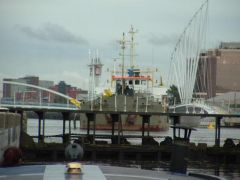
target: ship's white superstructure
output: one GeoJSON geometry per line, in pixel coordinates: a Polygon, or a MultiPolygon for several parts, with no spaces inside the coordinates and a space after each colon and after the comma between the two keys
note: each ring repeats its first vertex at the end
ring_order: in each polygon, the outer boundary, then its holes
{"type": "Polygon", "coordinates": [[[114,93],[132,95],[138,93],[144,94],[147,96],[151,96],[158,101],[162,101],[162,95],[166,95],[167,88],[163,86],[163,84],[155,78],[155,75],[158,71],[158,69],[153,67],[146,67],[140,66],[135,63],[136,62],[135,45],[136,45],[134,36],[137,32],[132,25],[129,31],[130,36],[130,40],[127,40],[124,32],[122,38],[119,42],[121,48],[120,59],[121,62],[119,66],[116,66],[116,60],[114,63],[114,67],[112,71],[111,70],[111,75],[110,79],[111,89],[114,93]],[[126,59],[125,57],[126,51],[129,46],[130,54],[130,63],[126,63],[126,59]]]}

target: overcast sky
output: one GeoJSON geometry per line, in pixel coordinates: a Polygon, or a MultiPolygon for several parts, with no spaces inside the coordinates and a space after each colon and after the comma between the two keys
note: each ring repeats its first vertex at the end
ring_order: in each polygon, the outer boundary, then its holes
{"type": "MultiPolygon", "coordinates": [[[[87,66],[88,62],[88,49],[94,51],[98,48],[100,57],[104,66],[103,72],[105,73],[107,68],[113,67],[113,58],[118,57],[119,51],[117,41],[121,38],[122,32],[128,32],[132,24],[138,31],[136,38],[138,44],[136,48],[137,54],[137,64],[142,64],[150,66],[155,66],[159,69],[162,76],[166,79],[168,71],[171,53],[179,36],[188,22],[196,11],[204,1],[202,0],[67,0],[0,0],[0,79],[5,78],[15,78],[22,77],[26,75],[34,75],[38,76],[43,80],[53,80],[57,84],[61,79],[70,84],[85,89],[87,88],[89,72],[87,66]]],[[[210,0],[209,5],[209,17],[208,38],[207,42],[209,47],[214,48],[222,41],[240,41],[240,0],[210,0]]]]}

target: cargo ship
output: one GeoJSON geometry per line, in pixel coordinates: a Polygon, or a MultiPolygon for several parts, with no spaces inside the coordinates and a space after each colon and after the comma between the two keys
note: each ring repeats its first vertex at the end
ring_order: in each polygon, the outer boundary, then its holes
{"type": "MultiPolygon", "coordinates": [[[[104,111],[112,111],[119,112],[117,111],[132,112],[163,112],[166,108],[166,103],[165,101],[167,88],[163,86],[162,80],[155,79],[154,74],[158,71],[156,68],[139,66],[135,65],[135,47],[134,36],[136,32],[131,25],[130,33],[130,40],[126,39],[124,32],[123,37],[119,42],[121,49],[120,58],[121,62],[118,66],[115,58],[114,63],[113,70],[109,71],[110,75],[109,86],[101,89],[98,87],[99,80],[103,64],[101,62],[99,57],[91,58],[90,71],[89,92],[87,101],[82,103],[81,110],[104,111]],[[130,50],[130,65],[125,65],[125,50],[129,48],[130,50]]],[[[142,118],[137,115],[121,115],[121,124],[122,130],[137,131],[142,129],[142,118]]],[[[150,125],[145,128],[151,131],[161,131],[168,130],[169,126],[167,118],[154,115],[150,119],[150,125]]],[[[96,130],[110,130],[112,127],[112,120],[110,114],[97,114],[96,121],[96,130]]],[[[81,115],[81,129],[87,129],[87,119],[85,115],[81,115]]]]}

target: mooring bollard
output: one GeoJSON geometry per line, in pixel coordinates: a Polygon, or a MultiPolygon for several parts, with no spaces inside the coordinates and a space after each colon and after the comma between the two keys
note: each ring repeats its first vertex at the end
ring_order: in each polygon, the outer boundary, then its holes
{"type": "Polygon", "coordinates": [[[70,144],[66,147],[65,152],[65,157],[69,160],[81,160],[83,157],[84,153],[83,149],[79,144],[73,143],[74,144],[70,144]]]}

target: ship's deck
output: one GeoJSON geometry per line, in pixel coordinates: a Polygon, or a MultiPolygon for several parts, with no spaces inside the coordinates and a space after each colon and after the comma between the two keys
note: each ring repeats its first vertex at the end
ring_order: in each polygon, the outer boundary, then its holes
{"type": "Polygon", "coordinates": [[[83,180],[123,180],[121,179],[130,180],[164,180],[175,179],[182,180],[189,179],[193,180],[204,179],[225,179],[214,176],[211,176],[200,174],[199,173],[197,178],[194,174],[183,175],[181,174],[174,174],[170,172],[166,171],[157,171],[145,170],[134,168],[107,166],[99,165],[101,166],[93,165],[83,165],[83,171],[82,175],[72,175],[66,174],[66,165],[62,164],[56,164],[54,165],[32,165],[12,167],[5,168],[5,167],[0,168],[0,180],[28,180],[32,179],[37,180],[62,180],[69,179],[74,180],[78,179],[83,180]]]}

